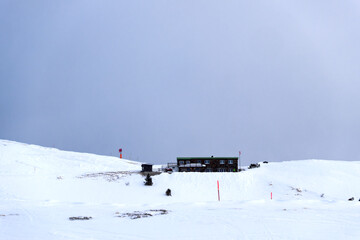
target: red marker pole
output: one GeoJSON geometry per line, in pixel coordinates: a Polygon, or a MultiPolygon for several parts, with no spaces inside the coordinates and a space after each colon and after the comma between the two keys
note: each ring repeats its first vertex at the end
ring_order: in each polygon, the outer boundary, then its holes
{"type": "Polygon", "coordinates": [[[271,193],[271,201],[272,199],[272,191],[271,193]]]}
{"type": "Polygon", "coordinates": [[[217,179],[217,183],[218,195],[218,201],[220,201],[220,197],[219,186],[219,181],[217,179]]]}
{"type": "Polygon", "coordinates": [[[120,159],[122,159],[122,148],[119,149],[120,155],[120,159]]]}

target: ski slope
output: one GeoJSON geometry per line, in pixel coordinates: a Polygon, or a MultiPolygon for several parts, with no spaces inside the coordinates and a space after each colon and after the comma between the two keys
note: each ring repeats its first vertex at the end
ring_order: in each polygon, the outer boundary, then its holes
{"type": "Polygon", "coordinates": [[[0,239],[148,239],[338,239],[360,239],[360,216],[359,211],[360,185],[360,162],[313,160],[278,162],[263,164],[259,168],[237,173],[164,173],[153,177],[153,186],[143,186],[144,177],[138,173],[141,169],[141,163],[128,160],[91,154],[70,152],[4,140],[0,140],[0,239]],[[69,217],[90,216],[90,220],[69,221],[69,217]],[[216,181],[220,183],[220,203],[218,199],[216,181]],[[165,196],[165,192],[169,187],[172,191],[172,197],[165,196]],[[142,215],[137,220],[128,217],[142,215]],[[348,201],[349,197],[354,197],[356,201],[348,201]]]}

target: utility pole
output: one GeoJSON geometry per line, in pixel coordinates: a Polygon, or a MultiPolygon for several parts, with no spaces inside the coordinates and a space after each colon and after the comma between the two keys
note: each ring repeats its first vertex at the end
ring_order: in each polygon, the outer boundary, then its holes
{"type": "Polygon", "coordinates": [[[241,170],[241,151],[239,151],[239,162],[240,172],[241,170]]]}

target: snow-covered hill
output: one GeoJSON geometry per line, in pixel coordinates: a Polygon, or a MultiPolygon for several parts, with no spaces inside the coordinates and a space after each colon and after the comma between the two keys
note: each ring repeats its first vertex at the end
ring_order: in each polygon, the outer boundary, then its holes
{"type": "Polygon", "coordinates": [[[93,154],[71,152],[63,151],[53,148],[48,148],[35,145],[31,145],[5,140],[0,140],[0,155],[1,163],[0,175],[32,175],[36,170],[36,175],[46,175],[50,176],[59,174],[72,176],[86,172],[100,171],[127,170],[141,170],[141,165],[140,163],[124,159],[121,160],[115,157],[101,156],[93,154]]]}
{"type": "Polygon", "coordinates": [[[0,239],[200,239],[358,239],[360,235],[359,223],[360,193],[360,162],[312,160],[280,162],[264,164],[259,168],[237,173],[184,173],[162,174],[153,177],[153,187],[143,186],[144,177],[139,174],[141,163],[122,159],[91,154],[61,151],[56,149],[24,144],[0,139],[0,239]],[[70,221],[68,217],[87,216],[92,220],[70,221]],[[220,186],[221,201],[218,200],[216,183],[218,179],[220,186]],[[172,191],[172,197],[165,196],[165,192],[169,187],[172,191]],[[350,202],[346,200],[353,196],[356,201],[350,202]],[[140,216],[140,219],[131,219],[131,216],[140,216]]]}

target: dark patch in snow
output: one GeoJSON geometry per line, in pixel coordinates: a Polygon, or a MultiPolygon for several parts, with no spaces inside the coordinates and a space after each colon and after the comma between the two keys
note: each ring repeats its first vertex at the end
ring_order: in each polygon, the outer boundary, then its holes
{"type": "Polygon", "coordinates": [[[297,188],[290,186],[291,190],[296,191],[295,196],[302,196],[301,192],[302,194],[303,190],[305,192],[307,192],[307,190],[303,189],[305,190],[300,189],[302,188],[297,188]]]}
{"type": "Polygon", "coordinates": [[[4,214],[0,214],[0,217],[13,216],[19,216],[19,214],[6,214],[8,215],[4,214]]]}
{"type": "Polygon", "coordinates": [[[105,180],[109,182],[113,182],[117,181],[122,178],[127,176],[128,175],[133,175],[131,174],[136,173],[138,172],[123,171],[119,171],[117,172],[108,172],[90,173],[84,174],[78,177],[79,178],[98,178],[100,177],[105,179],[105,180]]]}
{"type": "Polygon", "coordinates": [[[258,163],[254,164],[250,164],[248,168],[248,169],[259,168],[260,166],[260,164],[258,163]]]}
{"type": "Polygon", "coordinates": [[[84,216],[85,217],[81,216],[77,216],[79,217],[69,217],[69,220],[73,221],[76,220],[88,220],[92,219],[91,215],[90,217],[84,216]]]}
{"type": "Polygon", "coordinates": [[[291,187],[292,190],[296,190],[299,194],[300,193],[303,191],[299,188],[297,188],[291,187]]]}
{"type": "Polygon", "coordinates": [[[142,211],[135,211],[131,213],[121,213],[117,212],[115,213],[116,217],[123,218],[127,217],[133,220],[135,219],[144,218],[150,217],[158,215],[164,215],[168,214],[168,211],[164,209],[158,209],[156,210],[151,210],[140,212],[142,211]]]}

